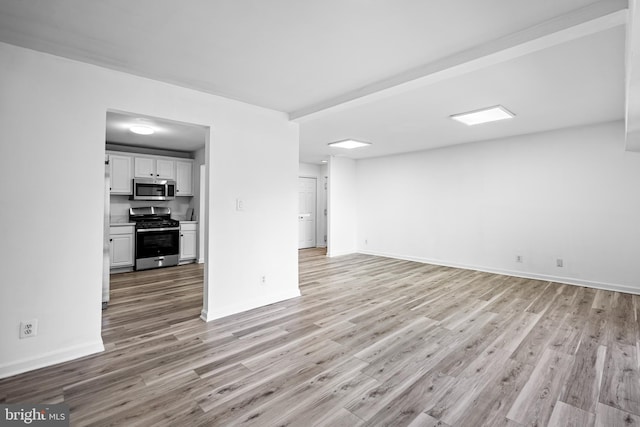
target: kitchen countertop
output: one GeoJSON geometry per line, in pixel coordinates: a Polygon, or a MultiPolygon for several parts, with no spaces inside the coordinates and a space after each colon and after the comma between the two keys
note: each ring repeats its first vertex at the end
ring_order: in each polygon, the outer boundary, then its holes
{"type": "Polygon", "coordinates": [[[130,221],[128,216],[114,216],[110,217],[110,226],[131,226],[135,225],[135,223],[130,221]]]}
{"type": "Polygon", "coordinates": [[[187,220],[187,216],[183,214],[184,215],[172,215],[172,219],[180,221],[181,223],[185,223],[190,224],[197,223],[197,220],[187,220]]]}

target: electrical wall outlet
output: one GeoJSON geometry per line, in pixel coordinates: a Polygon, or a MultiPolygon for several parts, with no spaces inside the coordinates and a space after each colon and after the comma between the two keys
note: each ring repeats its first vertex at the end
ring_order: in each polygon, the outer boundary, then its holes
{"type": "Polygon", "coordinates": [[[245,206],[244,201],[243,199],[237,198],[236,201],[236,211],[244,211],[245,206]]]}
{"type": "Polygon", "coordinates": [[[559,267],[563,267],[563,259],[558,258],[557,260],[556,258],[556,266],[559,267]]]}
{"type": "Polygon", "coordinates": [[[516,262],[521,263],[523,262],[523,256],[521,255],[516,255],[516,262]]]}
{"type": "Polygon", "coordinates": [[[266,276],[262,275],[260,281],[261,285],[266,285],[266,276]]]}
{"type": "Polygon", "coordinates": [[[22,339],[37,336],[37,324],[38,320],[36,319],[26,321],[22,321],[20,324],[19,338],[22,339]]]}

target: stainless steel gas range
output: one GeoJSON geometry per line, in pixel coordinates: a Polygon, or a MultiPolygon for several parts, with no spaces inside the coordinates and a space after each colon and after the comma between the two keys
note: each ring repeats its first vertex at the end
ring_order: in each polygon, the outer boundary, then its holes
{"type": "Polygon", "coordinates": [[[135,270],[141,270],[178,265],[180,248],[179,221],[171,219],[170,207],[142,207],[129,209],[129,219],[135,223],[135,270]]]}

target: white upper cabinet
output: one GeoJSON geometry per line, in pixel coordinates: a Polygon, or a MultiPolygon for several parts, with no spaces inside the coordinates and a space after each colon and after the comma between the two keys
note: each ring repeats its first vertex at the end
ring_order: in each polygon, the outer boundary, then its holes
{"type": "Polygon", "coordinates": [[[135,165],[134,170],[135,168],[134,174],[136,178],[140,178],[144,177],[149,178],[155,178],[155,160],[151,158],[135,157],[135,165]]]}
{"type": "Polygon", "coordinates": [[[176,196],[193,196],[193,162],[189,161],[182,161],[178,160],[175,162],[176,166],[176,196]]]}
{"type": "Polygon", "coordinates": [[[111,189],[110,194],[119,194],[128,195],[132,194],[132,158],[129,156],[124,156],[109,154],[110,178],[111,182],[110,185],[111,189]]]}
{"type": "Polygon", "coordinates": [[[156,162],[156,177],[164,179],[176,179],[175,166],[175,162],[171,160],[157,159],[156,162]]]}
{"type": "Polygon", "coordinates": [[[134,174],[136,178],[150,178],[171,179],[175,179],[175,163],[173,160],[159,159],[148,157],[140,157],[136,156],[134,159],[134,174]]]}
{"type": "Polygon", "coordinates": [[[193,160],[184,158],[156,156],[133,153],[117,152],[112,152],[108,151],[111,176],[111,194],[132,195],[132,182],[133,178],[149,178],[168,179],[176,181],[176,196],[194,196],[193,165],[193,160]]]}

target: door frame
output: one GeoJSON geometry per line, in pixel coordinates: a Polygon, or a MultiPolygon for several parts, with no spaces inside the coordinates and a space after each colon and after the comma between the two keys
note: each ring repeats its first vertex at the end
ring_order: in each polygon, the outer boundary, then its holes
{"type": "Polygon", "coordinates": [[[311,175],[298,175],[298,179],[301,178],[305,178],[314,179],[316,183],[315,190],[315,225],[314,229],[315,239],[315,246],[313,247],[318,247],[318,217],[319,213],[318,206],[319,200],[318,193],[319,177],[311,175]]]}
{"type": "MultiPolygon", "coordinates": [[[[203,124],[196,121],[192,121],[165,116],[157,114],[142,112],[136,112],[115,108],[105,108],[104,113],[105,122],[103,126],[106,130],[106,117],[108,112],[121,113],[137,117],[146,117],[201,127],[205,130],[204,151],[204,162],[203,164],[205,173],[204,190],[200,187],[198,196],[200,209],[198,214],[205,213],[204,218],[199,217],[198,226],[200,229],[204,224],[204,254],[198,254],[198,258],[204,258],[195,261],[204,264],[202,299],[202,307],[200,317],[204,322],[208,322],[209,290],[211,285],[209,282],[209,246],[210,242],[209,235],[209,230],[210,226],[208,218],[211,207],[209,193],[210,189],[209,176],[209,167],[214,125],[213,123],[203,124]]],[[[105,203],[110,199],[111,195],[105,185],[105,203]]],[[[197,174],[192,169],[192,178],[200,177],[201,168],[197,174]]],[[[101,310],[100,316],[102,317],[103,304],[99,305],[101,310]]],[[[101,324],[101,335],[104,327],[101,324]]],[[[104,150],[106,155],[106,139],[104,150]]],[[[204,183],[200,180],[199,184],[200,186],[204,183]]],[[[110,279],[109,281],[109,291],[110,293],[110,279]]],[[[201,247],[199,242],[198,251],[201,247]]],[[[103,213],[105,208],[103,205],[103,213]]],[[[103,237],[108,239],[108,236],[103,237]]]]}

